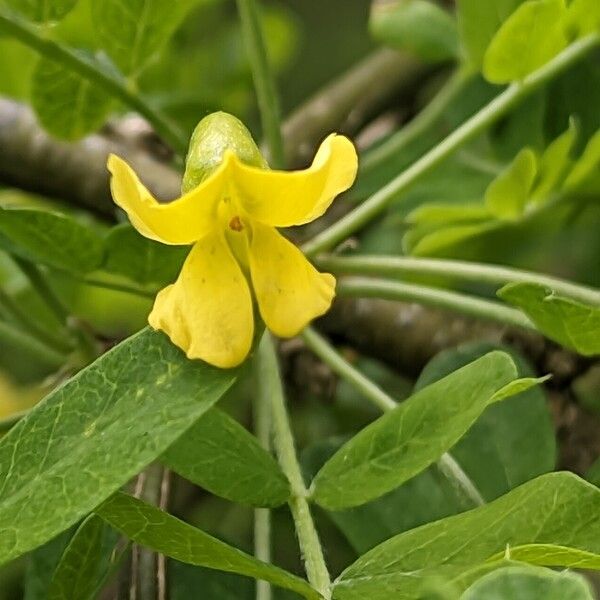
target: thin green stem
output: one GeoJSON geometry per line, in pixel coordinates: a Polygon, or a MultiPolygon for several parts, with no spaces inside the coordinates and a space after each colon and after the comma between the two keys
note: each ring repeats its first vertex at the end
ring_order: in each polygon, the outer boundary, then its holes
{"type": "Polygon", "coordinates": [[[439,120],[448,108],[466,87],[473,77],[473,72],[460,67],[452,74],[429,104],[402,128],[377,147],[366,152],[360,163],[360,174],[366,174],[373,170],[386,161],[401,154],[410,144],[428,132],[439,120]]]}
{"type": "Polygon", "coordinates": [[[345,297],[366,297],[415,302],[425,305],[452,311],[476,318],[497,322],[504,325],[514,326],[535,331],[538,331],[534,324],[518,310],[510,308],[498,302],[477,298],[461,293],[414,284],[373,278],[353,277],[345,277],[338,282],[337,291],[338,296],[345,297]]]}
{"type": "Polygon", "coordinates": [[[481,263],[444,259],[417,258],[400,256],[362,256],[342,257],[331,255],[321,255],[314,260],[317,265],[334,273],[384,277],[398,277],[402,275],[429,275],[501,286],[511,283],[535,283],[551,288],[556,292],[593,305],[600,305],[600,290],[577,284],[551,276],[514,268],[481,263]]]}
{"type": "Polygon", "coordinates": [[[455,130],[440,143],[355,209],[307,243],[303,248],[304,252],[310,256],[329,250],[378,216],[389,204],[418,180],[430,172],[455,152],[488,128],[525,98],[581,59],[600,43],[600,34],[593,34],[575,42],[540,69],[528,76],[523,81],[511,84],[508,88],[472,117],[455,130]]]}
{"type": "Polygon", "coordinates": [[[331,579],[324,559],[322,547],[315,527],[307,500],[307,491],[296,453],[294,441],[289,421],[276,352],[270,335],[267,331],[261,341],[257,355],[259,379],[262,389],[261,394],[271,399],[271,405],[274,434],[274,442],[280,464],[291,485],[291,496],[289,503],[301,548],[309,583],[327,600],[331,600],[331,579]]]}
{"type": "Polygon", "coordinates": [[[257,0],[237,0],[237,4],[242,26],[243,35],[251,66],[254,85],[256,91],[263,129],[268,145],[271,165],[275,168],[283,168],[285,162],[283,141],[281,131],[281,113],[279,99],[274,77],[269,62],[265,40],[260,20],[260,14],[257,0]]]}
{"type": "Polygon", "coordinates": [[[66,327],[69,316],[69,312],[58,297],[52,288],[47,282],[44,276],[38,267],[33,263],[15,256],[13,259],[21,271],[27,278],[32,287],[47,306],[60,324],[66,327]]]}
{"type": "Polygon", "coordinates": [[[456,155],[459,162],[473,170],[495,177],[498,176],[506,165],[494,160],[480,156],[472,152],[465,148],[456,155]]]}
{"type": "Polygon", "coordinates": [[[144,290],[145,289],[131,285],[106,281],[89,277],[79,278],[78,281],[85,285],[138,296],[144,298],[153,299],[159,291],[144,290]]]}
{"type": "Polygon", "coordinates": [[[339,354],[333,346],[329,344],[326,340],[311,327],[307,327],[302,333],[301,336],[309,348],[316,354],[338,375],[347,381],[382,411],[385,412],[391,410],[397,406],[396,401],[370,379],[364,376],[361,372],[356,369],[339,354]]]}
{"type": "Polygon", "coordinates": [[[71,333],[77,344],[81,352],[86,363],[92,362],[99,354],[99,349],[95,339],[87,330],[71,317],[69,312],[47,281],[44,275],[37,266],[33,263],[18,257],[12,257],[15,262],[28,279],[32,287],[37,293],[40,298],[52,312],[58,321],[65,329],[71,333]]]}
{"type": "Polygon", "coordinates": [[[15,301],[10,295],[0,287],[0,307],[4,309],[5,313],[23,329],[46,345],[53,348],[59,352],[68,352],[73,349],[72,344],[54,335],[36,323],[15,301]]]}
{"type": "MultiPolygon", "coordinates": [[[[272,423],[271,412],[271,399],[268,393],[268,389],[261,377],[257,377],[258,388],[253,405],[253,415],[255,435],[264,449],[270,452],[272,423]]],[[[255,508],[254,513],[254,554],[257,559],[267,563],[271,563],[271,510],[264,508],[255,508]]],[[[256,580],[256,600],[272,600],[272,589],[268,581],[256,580]]]]}
{"type": "Polygon", "coordinates": [[[485,500],[472,480],[465,472],[453,456],[449,453],[446,453],[437,461],[436,466],[438,470],[446,479],[454,484],[458,492],[470,502],[473,506],[480,506],[485,504],[485,500]]]}
{"type": "Polygon", "coordinates": [[[0,339],[7,343],[18,347],[41,361],[51,367],[60,367],[65,363],[67,358],[65,354],[59,352],[52,348],[18,328],[6,322],[0,321],[0,339]]]}
{"type": "MultiPolygon", "coordinates": [[[[338,375],[344,379],[358,391],[362,394],[383,412],[388,412],[395,409],[398,405],[387,393],[343,358],[330,343],[313,329],[309,327],[303,331],[302,338],[311,350],[338,375]]],[[[485,503],[476,486],[451,455],[445,453],[438,461],[437,466],[439,470],[471,504],[478,506],[485,503]]]]}
{"type": "Polygon", "coordinates": [[[126,80],[79,52],[51,38],[40,29],[28,23],[14,14],[8,9],[0,8],[0,30],[12,36],[47,59],[57,62],[94,84],[139,113],[149,121],[160,136],[169,144],[179,156],[184,157],[187,150],[187,139],[183,132],[166,117],[154,108],[144,99],[128,87],[126,80]]]}

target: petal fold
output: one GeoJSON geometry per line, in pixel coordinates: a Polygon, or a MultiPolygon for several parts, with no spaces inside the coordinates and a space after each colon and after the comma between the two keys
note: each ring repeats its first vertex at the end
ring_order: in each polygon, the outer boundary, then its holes
{"type": "Polygon", "coordinates": [[[127,214],[133,226],[144,236],[166,244],[181,245],[192,244],[212,230],[217,222],[217,205],[224,193],[226,182],[225,173],[231,163],[231,157],[226,157],[220,167],[198,187],[176,200],[166,203],[159,203],[141,182],[131,167],[123,160],[115,155],[109,155],[108,168],[111,173],[111,188],[113,199],[127,214]]]}
{"type": "Polygon", "coordinates": [[[351,141],[343,136],[332,134],[322,142],[311,166],[304,170],[290,172],[266,170],[246,165],[238,160],[233,161],[232,165],[239,201],[250,216],[262,223],[276,227],[286,227],[310,222],[322,215],[340,193],[350,188],[356,177],[358,162],[356,151],[351,141]]]}
{"type": "Polygon", "coordinates": [[[335,278],[329,274],[319,273],[304,256],[299,249],[271,227],[255,223],[249,252],[251,277],[260,312],[265,323],[272,332],[281,337],[291,337],[297,334],[313,319],[325,313],[331,305],[335,292],[335,278]]]}
{"type": "Polygon", "coordinates": [[[248,282],[234,258],[221,231],[216,231],[206,236],[194,245],[176,282],[159,292],[148,321],[152,327],[163,331],[169,336],[172,342],[183,350],[190,359],[201,359],[220,368],[229,368],[241,364],[249,353],[252,344],[254,329],[252,301],[248,282]]]}

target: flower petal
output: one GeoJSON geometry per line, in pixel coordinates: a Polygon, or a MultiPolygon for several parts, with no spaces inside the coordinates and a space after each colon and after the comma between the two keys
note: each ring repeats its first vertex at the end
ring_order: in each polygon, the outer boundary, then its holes
{"type": "Polygon", "coordinates": [[[246,165],[235,159],[232,164],[239,201],[250,216],[262,223],[276,227],[285,227],[307,223],[321,216],[331,204],[336,196],[351,187],[357,174],[357,154],[352,142],[344,136],[331,134],[321,145],[310,168],[300,171],[291,172],[266,170],[246,165]]]}
{"type": "Polygon", "coordinates": [[[133,226],[144,236],[168,244],[191,244],[205,235],[215,227],[217,203],[224,193],[226,178],[224,174],[232,160],[232,155],[227,155],[215,172],[196,188],[178,199],[168,203],[159,203],[142,183],[129,165],[116,155],[109,155],[108,168],[112,175],[111,182],[112,195],[116,204],[126,211],[133,226]]]}
{"type": "Polygon", "coordinates": [[[205,237],[194,245],[176,282],[161,291],[158,295],[149,318],[150,325],[165,332],[176,346],[180,347],[190,359],[198,358],[221,368],[231,368],[243,362],[251,348],[254,330],[252,301],[247,281],[231,252],[221,231],[215,231],[205,237]]]}
{"type": "Polygon", "coordinates": [[[275,229],[258,223],[254,223],[249,255],[252,280],[261,315],[267,326],[272,332],[281,337],[292,337],[301,331],[310,321],[328,310],[335,294],[335,279],[332,275],[320,273],[311,265],[298,248],[278,233],[275,229]]]}

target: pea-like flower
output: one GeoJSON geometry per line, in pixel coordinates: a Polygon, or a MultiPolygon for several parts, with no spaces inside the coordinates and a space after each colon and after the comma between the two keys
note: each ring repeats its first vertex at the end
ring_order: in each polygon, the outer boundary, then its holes
{"type": "Polygon", "coordinates": [[[353,144],[345,137],[333,134],[325,139],[308,169],[292,172],[270,170],[244,125],[227,113],[214,113],[201,121],[191,139],[181,197],[169,203],[158,203],[130,167],[119,157],[111,155],[107,164],[112,175],[111,186],[114,201],[127,213],[132,224],[142,235],[166,244],[193,246],[176,281],[158,293],[148,321],[152,327],[162,331],[192,359],[198,358],[222,368],[234,367],[244,361],[251,349],[254,335],[254,305],[251,287],[263,322],[278,337],[292,337],[301,331],[310,321],[328,310],[335,294],[335,278],[330,274],[317,272],[297,247],[277,232],[276,228],[300,225],[313,221],[325,212],[336,196],[350,187],[356,177],[357,157],[353,144]]]}

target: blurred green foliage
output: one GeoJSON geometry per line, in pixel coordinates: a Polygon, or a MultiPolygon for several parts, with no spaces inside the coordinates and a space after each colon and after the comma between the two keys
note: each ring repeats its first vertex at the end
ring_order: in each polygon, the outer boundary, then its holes
{"type": "MultiPolygon", "coordinates": [[[[596,52],[526,100],[498,123],[411,188],[359,236],[359,253],[409,254],[427,239],[429,253],[525,267],[600,286],[600,225],[598,131],[600,127],[600,54],[596,52]],[[544,189],[544,200],[566,183],[568,170],[578,164],[585,185],[575,187],[570,202],[552,206],[532,219],[526,218],[529,207],[541,204],[535,190],[544,189]]],[[[521,0],[494,0],[493,15],[480,0],[459,0],[457,22],[449,9],[424,0],[394,3],[408,10],[412,23],[375,20],[370,0],[265,0],[262,16],[270,60],[278,78],[284,112],[288,114],[314,93],[374,50],[386,45],[438,63],[438,69],[401,98],[393,98],[376,117],[393,123],[374,144],[383,144],[398,126],[418,114],[444,85],[451,68],[466,68],[473,72],[461,92],[435,125],[404,148],[401,154],[362,174],[346,201],[356,204],[381,187],[482,107],[501,90],[481,76],[488,44],[521,0]],[[422,15],[434,15],[430,29],[422,15]],[[460,52],[455,32],[462,33],[460,52]]],[[[189,134],[204,114],[221,109],[241,117],[260,140],[260,125],[250,71],[234,0],[184,0],[169,16],[159,36],[147,35],[134,55],[125,46],[132,32],[124,27],[121,39],[111,35],[120,20],[121,2],[81,0],[74,6],[58,1],[56,13],[38,13],[38,2],[27,3],[30,19],[61,21],[41,28],[48,35],[75,48],[124,80],[189,134]]],[[[101,279],[117,285],[136,285],[149,294],[175,277],[187,249],[159,247],[124,224],[108,225],[58,202],[8,189],[0,191],[0,209],[18,208],[9,215],[24,227],[34,218],[47,219],[48,238],[23,240],[16,225],[7,235],[0,227],[0,245],[52,268],[71,262],[70,273],[52,271],[52,285],[72,312],[95,331],[107,346],[143,327],[152,300],[83,284],[76,279],[102,268],[101,279]],[[49,238],[64,251],[63,259],[45,251],[49,238]],[[58,211],[62,216],[33,214],[29,209],[58,211]],[[70,244],[87,246],[85,256],[70,250],[70,244]]],[[[525,481],[554,468],[556,445],[543,391],[534,390],[489,409],[452,451],[490,501],[525,481]]],[[[5,35],[0,36],[0,95],[30,103],[50,133],[76,140],[129,110],[99,90],[5,35]],[[76,113],[69,100],[76,95],[82,101],[76,113]]],[[[432,467],[379,499],[350,511],[316,514],[333,574],[337,574],[361,553],[393,535],[466,509],[454,490],[432,467]]],[[[294,388],[290,394],[293,424],[307,473],[313,473],[348,438],[378,415],[347,383],[338,382],[334,389],[294,388]]],[[[28,408],[67,375],[31,358],[23,349],[3,344],[0,353],[0,417],[28,408]]],[[[202,494],[190,503],[189,489],[179,481],[173,512],[216,536],[251,552],[251,510],[202,494]]],[[[26,574],[24,560],[0,570],[0,600],[40,600],[66,541],[63,537],[31,553],[26,574]]],[[[253,587],[247,580],[171,562],[168,569],[172,599],[188,598],[200,585],[207,599],[253,598],[253,587]]],[[[25,311],[54,334],[61,328],[7,255],[0,256],[0,284],[25,311]]],[[[408,396],[415,383],[377,361],[347,351],[345,357],[399,401],[408,396]]],[[[274,511],[274,546],[282,549],[275,562],[295,572],[302,570],[293,527],[285,510],[274,511]]],[[[453,350],[432,360],[416,385],[435,380],[491,348],[477,346],[453,350]]],[[[507,57],[501,36],[484,72],[495,82],[515,77],[513,56],[507,57]]],[[[225,400],[227,410],[244,423],[250,422],[246,401],[252,383],[244,379],[225,400]]],[[[583,405],[598,412],[598,373],[579,378],[573,389],[583,405]]],[[[520,77],[564,45],[560,34],[538,53],[516,66],[520,77]]],[[[26,6],[15,0],[3,0],[14,10],[26,6]]],[[[590,477],[597,482],[600,468],[597,464],[590,477]]],[[[588,0],[573,1],[582,12],[588,0]]],[[[528,29],[527,23],[513,23],[512,28],[528,29]]],[[[290,598],[286,592],[276,592],[275,599],[290,598]]],[[[531,368],[518,359],[523,375],[531,368]]]]}

